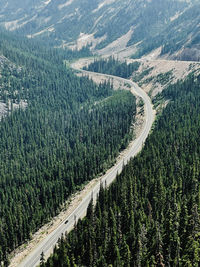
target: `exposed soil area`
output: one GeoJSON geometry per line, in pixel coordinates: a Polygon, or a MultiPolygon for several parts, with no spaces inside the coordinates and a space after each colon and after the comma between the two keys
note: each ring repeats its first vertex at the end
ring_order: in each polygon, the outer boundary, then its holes
{"type": "MultiPolygon", "coordinates": [[[[128,53],[127,48],[128,50],[127,45],[133,33],[133,27],[131,27],[129,31],[124,35],[119,38],[113,42],[109,44],[109,45],[102,49],[97,51],[98,54],[101,55],[109,55],[109,56],[113,54],[113,53],[117,54],[125,50],[126,52],[127,53],[128,53]]],[[[133,52],[134,51],[130,52],[133,53],[133,52]]]]}
{"type": "MultiPolygon", "coordinates": [[[[138,61],[141,63],[140,67],[137,72],[133,73],[133,80],[139,83],[140,87],[152,97],[153,97],[164,89],[170,84],[174,84],[179,80],[183,80],[187,77],[189,73],[193,72],[200,73],[200,63],[196,62],[184,61],[180,61],[164,60],[160,59],[154,60],[142,59],[138,61]]],[[[128,62],[133,62],[133,60],[128,60],[128,62]]]]}
{"type": "MultiPolygon", "coordinates": [[[[138,70],[133,74],[132,78],[135,82],[139,84],[142,89],[146,92],[153,98],[156,94],[160,92],[164,89],[170,84],[174,84],[179,80],[183,80],[187,77],[189,73],[200,73],[200,63],[192,61],[177,61],[161,59],[156,59],[159,54],[159,49],[139,60],[129,59],[126,58],[126,62],[129,63],[136,61],[140,62],[141,64],[138,70]]],[[[94,61],[94,58],[79,59],[76,63],[72,64],[80,69],[88,65],[94,61]]],[[[92,75],[88,75],[97,82],[102,82],[100,75],[96,76],[92,75]]],[[[118,54],[115,54],[116,57],[124,62],[124,59],[118,57],[118,54]]],[[[108,56],[104,55],[103,57],[105,58],[108,56]]],[[[115,87],[119,87],[118,83],[115,87]]]]}

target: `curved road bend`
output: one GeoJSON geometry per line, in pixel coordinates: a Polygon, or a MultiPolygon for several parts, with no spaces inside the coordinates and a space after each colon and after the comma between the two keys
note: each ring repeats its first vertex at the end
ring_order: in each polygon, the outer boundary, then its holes
{"type": "MultiPolygon", "coordinates": [[[[115,165],[103,176],[101,180],[84,198],[77,208],[63,221],[61,223],[58,227],[43,240],[39,243],[35,249],[21,262],[20,267],[33,267],[38,265],[40,261],[41,254],[43,251],[45,256],[49,256],[58,240],[59,237],[67,231],[68,232],[73,228],[75,220],[77,220],[84,217],[89,203],[92,195],[94,200],[96,200],[100,187],[100,182],[110,185],[113,181],[118,173],[122,172],[123,165],[126,165],[130,158],[135,156],[141,149],[151,129],[154,119],[154,113],[151,101],[147,94],[132,81],[121,78],[114,76],[95,73],[97,75],[103,75],[109,78],[116,79],[119,81],[125,82],[131,85],[131,92],[136,95],[140,96],[143,100],[145,105],[145,109],[146,117],[143,129],[139,137],[134,141],[132,146],[128,149],[123,158],[115,165]]],[[[91,72],[76,69],[89,75],[91,72]]]]}

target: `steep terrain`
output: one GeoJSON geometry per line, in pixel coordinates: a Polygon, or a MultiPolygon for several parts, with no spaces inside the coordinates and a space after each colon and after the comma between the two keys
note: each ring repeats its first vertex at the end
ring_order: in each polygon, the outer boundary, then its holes
{"type": "Polygon", "coordinates": [[[200,172],[199,167],[200,151],[199,147],[200,107],[200,77],[191,76],[184,82],[171,86],[158,96],[155,103],[161,99],[170,101],[166,108],[156,122],[151,134],[147,140],[143,150],[136,158],[132,159],[108,190],[101,187],[98,199],[95,208],[92,198],[88,208],[86,217],[75,224],[74,230],[59,239],[58,244],[45,264],[42,256],[40,267],[69,266],[92,266],[96,267],[109,266],[117,267],[146,266],[158,267],[171,266],[191,266],[198,267],[200,260],[200,193],[199,178],[200,172]]]}
{"type": "Polygon", "coordinates": [[[126,0],[94,0],[90,1],[86,0],[46,0],[26,1],[26,4],[22,1],[9,1],[3,0],[0,10],[0,23],[9,30],[14,31],[36,38],[42,38],[54,41],[54,45],[62,46],[66,46],[79,49],[83,46],[90,45],[92,50],[102,54],[108,54],[125,49],[127,47],[131,48],[131,52],[136,57],[140,56],[158,47],[163,46],[162,54],[170,53],[172,57],[177,57],[187,59],[199,60],[199,21],[200,23],[199,11],[200,5],[198,1],[163,0],[138,0],[134,1],[126,0]]]}
{"type": "Polygon", "coordinates": [[[65,66],[64,62],[73,56],[66,51],[48,48],[39,43],[1,32],[0,37],[0,102],[3,110],[0,125],[0,251],[0,261],[4,266],[8,266],[8,254],[25,241],[29,240],[34,232],[47,222],[61,210],[66,200],[85,183],[104,171],[112,165],[119,152],[127,146],[132,136],[131,126],[134,121],[136,110],[136,100],[130,92],[119,90],[114,91],[110,81],[96,85],[86,77],[76,77],[69,68],[65,66]]]}
{"type": "MultiPolygon", "coordinates": [[[[113,266],[198,266],[200,255],[199,238],[200,234],[199,211],[200,207],[199,172],[199,64],[191,62],[200,60],[200,0],[40,0],[2,0],[0,10],[0,25],[16,34],[12,35],[0,30],[0,183],[0,264],[8,265],[10,252],[31,238],[33,233],[59,213],[69,196],[98,174],[103,172],[112,165],[118,154],[130,142],[132,134],[131,126],[135,119],[136,101],[129,91],[113,91],[113,86],[109,81],[96,85],[87,77],[76,77],[67,65],[70,60],[91,55],[89,50],[96,54],[106,56],[113,54],[122,59],[130,55],[129,64],[118,62],[108,73],[116,72],[123,77],[132,76],[149,94],[154,100],[155,107],[161,107],[158,119],[141,155],[132,161],[110,190],[101,191],[96,210],[90,204],[87,217],[83,222],[79,222],[68,238],[59,242],[59,248],[46,264],[50,266],[74,265],[113,266]],[[184,83],[178,79],[185,79],[189,72],[190,76],[184,83]],[[27,40],[21,36],[29,36],[27,40]],[[139,63],[134,62],[139,58],[139,63]]],[[[142,111],[143,104],[139,103],[142,111]]]]}

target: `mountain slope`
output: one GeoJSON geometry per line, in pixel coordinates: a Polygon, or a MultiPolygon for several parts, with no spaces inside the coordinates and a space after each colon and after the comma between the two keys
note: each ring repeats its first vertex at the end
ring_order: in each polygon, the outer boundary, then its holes
{"type": "Polygon", "coordinates": [[[185,11],[182,15],[172,22],[162,35],[163,35],[162,50],[161,54],[169,53],[170,55],[175,53],[175,55],[171,57],[175,59],[186,60],[196,60],[200,61],[200,5],[194,5],[194,6],[185,11]]]}
{"type": "Polygon", "coordinates": [[[58,0],[41,1],[43,0],[27,1],[25,7],[22,1],[17,2],[3,0],[3,4],[0,10],[0,23],[10,30],[14,30],[32,37],[46,38],[53,40],[58,45],[68,46],[72,48],[82,47],[83,45],[92,44],[91,49],[96,51],[111,44],[114,46],[114,51],[130,46],[134,45],[135,50],[140,55],[148,52],[162,44],[166,36],[170,35],[170,29],[176,33],[176,38],[181,39],[181,44],[187,47],[198,41],[195,36],[199,34],[199,15],[193,16],[192,8],[198,12],[200,5],[198,1],[160,0],[137,0],[133,1],[127,0],[100,0],[96,1],[80,0],[58,0]],[[188,42],[188,37],[190,37],[190,45],[188,42]],[[186,34],[181,34],[183,29],[186,34]],[[188,19],[192,24],[192,28],[190,22],[188,26],[188,19]],[[120,44],[123,39],[123,45],[120,44]]]}
{"type": "Polygon", "coordinates": [[[161,47],[161,56],[166,56],[171,59],[200,61],[200,37],[199,39],[200,33],[200,4],[195,4],[190,7],[186,9],[183,13],[179,14],[176,19],[172,19],[170,23],[163,29],[158,33],[154,36],[149,37],[144,39],[144,41],[140,43],[138,47],[138,51],[135,55],[135,57],[141,56],[147,53],[156,48],[161,47]]]}
{"type": "Polygon", "coordinates": [[[21,244],[30,239],[32,234],[61,210],[65,202],[73,192],[80,189],[82,185],[111,166],[119,151],[127,145],[132,137],[131,125],[135,118],[136,100],[130,92],[118,90],[114,91],[110,82],[97,85],[87,78],[75,76],[70,69],[63,64],[64,60],[69,59],[65,50],[51,49],[35,42],[0,32],[0,106],[3,110],[0,126],[0,257],[1,265],[8,266],[8,254],[21,244]]]}
{"type": "Polygon", "coordinates": [[[123,267],[138,266],[150,266],[154,267],[163,266],[199,266],[200,252],[200,188],[199,184],[200,174],[199,164],[200,154],[199,118],[200,110],[200,77],[196,78],[191,76],[183,83],[178,83],[164,91],[159,97],[171,101],[156,122],[152,133],[147,140],[143,150],[136,158],[132,159],[110,188],[103,190],[102,186],[95,208],[93,205],[92,200],[88,207],[87,216],[75,224],[73,231],[59,239],[58,244],[53,253],[45,264],[42,259],[40,267],[67,266],[92,266],[97,267],[106,266],[123,267]]]}

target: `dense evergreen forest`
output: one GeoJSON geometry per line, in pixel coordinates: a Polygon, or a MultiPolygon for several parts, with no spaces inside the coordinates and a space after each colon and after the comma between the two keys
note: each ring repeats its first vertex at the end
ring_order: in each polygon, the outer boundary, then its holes
{"type": "MultiPolygon", "coordinates": [[[[13,37],[6,33],[0,33],[0,104],[4,103],[7,108],[7,116],[2,116],[0,125],[0,265],[8,266],[8,253],[31,237],[33,233],[53,216],[57,214],[68,197],[83,184],[112,165],[116,156],[128,143],[132,136],[130,128],[134,120],[136,109],[135,97],[128,91],[114,91],[110,82],[97,85],[87,78],[77,78],[62,62],[73,57],[73,53],[49,48],[22,38],[13,37]],[[14,108],[18,104],[18,109],[14,108]]],[[[79,56],[76,52],[75,57],[79,56]]]]}
{"type": "Polygon", "coordinates": [[[113,57],[109,57],[109,59],[95,59],[93,63],[89,64],[89,66],[84,68],[85,70],[102,73],[119,76],[120,77],[124,78],[128,78],[132,75],[134,71],[137,71],[140,65],[140,63],[138,62],[136,62],[128,64],[126,62],[122,62],[117,59],[116,59],[113,57]]]}
{"type": "Polygon", "coordinates": [[[41,266],[45,267],[58,266],[127,266],[190,266],[198,267],[200,260],[200,167],[200,75],[197,79],[191,76],[184,82],[180,82],[170,87],[156,98],[155,103],[161,100],[171,100],[157,120],[152,133],[148,138],[142,152],[127,165],[109,189],[104,190],[102,185],[96,207],[93,206],[92,199],[88,208],[87,215],[83,220],[79,220],[72,232],[60,239],[54,253],[46,263],[41,262],[41,266]]]}

